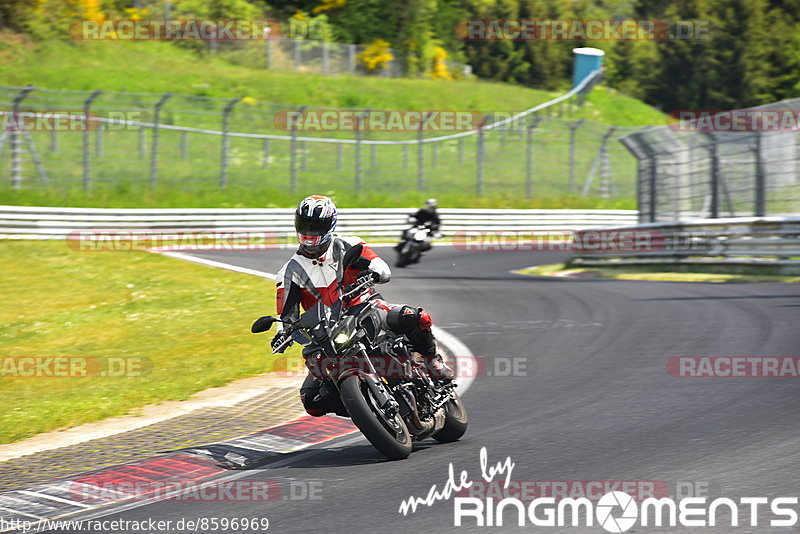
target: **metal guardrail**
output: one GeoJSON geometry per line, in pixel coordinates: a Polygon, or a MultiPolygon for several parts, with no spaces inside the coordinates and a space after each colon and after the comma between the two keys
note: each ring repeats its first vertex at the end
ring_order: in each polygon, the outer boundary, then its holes
{"type": "MultiPolygon", "coordinates": [[[[180,231],[253,232],[269,232],[279,235],[294,234],[293,210],[285,208],[255,209],[116,209],[0,206],[0,238],[35,239],[63,239],[73,232],[82,230],[103,231],[171,232],[180,231]]],[[[466,231],[522,231],[577,230],[635,223],[639,214],[634,210],[506,209],[440,209],[444,232],[448,234],[466,231]]],[[[372,209],[341,209],[337,229],[340,233],[364,233],[370,236],[399,236],[401,231],[408,227],[407,217],[415,208],[372,209]]]]}
{"type": "Polygon", "coordinates": [[[800,217],[741,217],[737,218],[702,219],[683,222],[645,224],[641,225],[580,230],[575,235],[572,264],[590,266],[675,264],[690,265],[732,265],[775,266],[782,273],[800,273],[800,217]]]}

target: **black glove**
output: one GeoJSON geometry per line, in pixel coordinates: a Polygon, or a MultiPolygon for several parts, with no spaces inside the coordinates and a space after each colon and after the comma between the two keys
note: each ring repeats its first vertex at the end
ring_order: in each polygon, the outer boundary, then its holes
{"type": "MultiPolygon", "coordinates": [[[[285,332],[278,332],[274,337],[271,342],[271,346],[273,350],[274,350],[283,343],[288,337],[285,332]]],[[[291,342],[282,348],[278,353],[283,353],[285,349],[292,345],[293,342],[291,342]]]]}
{"type": "Polygon", "coordinates": [[[370,281],[376,284],[380,280],[380,276],[376,271],[366,270],[359,274],[357,278],[356,284],[360,284],[366,281],[370,281]]]}

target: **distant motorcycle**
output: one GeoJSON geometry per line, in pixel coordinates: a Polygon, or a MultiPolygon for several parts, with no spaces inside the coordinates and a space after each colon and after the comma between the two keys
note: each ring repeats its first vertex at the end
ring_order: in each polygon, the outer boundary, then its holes
{"type": "MultiPolygon", "coordinates": [[[[413,263],[418,263],[423,252],[430,250],[432,246],[431,244],[432,230],[430,221],[425,223],[416,225],[406,230],[403,236],[403,240],[395,247],[398,253],[398,257],[396,263],[397,267],[402,268],[413,263]]],[[[436,234],[432,236],[440,236],[436,234]]]]}
{"type": "MultiPolygon", "coordinates": [[[[283,344],[273,349],[273,353],[281,351],[294,341],[304,345],[303,355],[307,367],[314,376],[323,380],[320,392],[336,409],[337,415],[349,417],[375,448],[389,459],[404,459],[411,453],[413,441],[430,437],[441,442],[457,441],[465,432],[468,424],[467,413],[453,383],[439,383],[432,378],[426,368],[414,359],[412,350],[406,338],[378,328],[377,303],[371,300],[352,306],[342,306],[357,298],[375,283],[370,279],[361,280],[341,290],[341,299],[332,306],[325,306],[319,302],[301,315],[298,320],[284,327],[289,337],[283,344]]],[[[279,318],[264,315],[251,326],[254,333],[267,331],[279,318]]],[[[345,268],[353,263],[361,254],[362,247],[358,244],[349,250],[342,261],[345,268]]]]}

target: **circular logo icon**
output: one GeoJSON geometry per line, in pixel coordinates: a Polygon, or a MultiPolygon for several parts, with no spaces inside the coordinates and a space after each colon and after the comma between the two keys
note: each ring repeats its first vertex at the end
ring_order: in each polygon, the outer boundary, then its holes
{"type": "Polygon", "coordinates": [[[606,531],[614,533],[623,533],[630,529],[635,523],[638,517],[638,510],[635,501],[629,494],[618,491],[612,491],[602,496],[595,507],[595,513],[597,521],[606,531]],[[621,514],[615,517],[612,513],[615,507],[620,507],[622,511],[621,514]]]}

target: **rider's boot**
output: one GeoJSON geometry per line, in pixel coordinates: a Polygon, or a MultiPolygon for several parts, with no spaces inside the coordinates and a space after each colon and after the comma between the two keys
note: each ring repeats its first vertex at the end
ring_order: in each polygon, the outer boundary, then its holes
{"type": "Polygon", "coordinates": [[[451,383],[455,377],[455,373],[453,369],[445,363],[443,356],[437,353],[433,356],[426,358],[426,366],[429,376],[439,385],[446,385],[451,383]]]}

